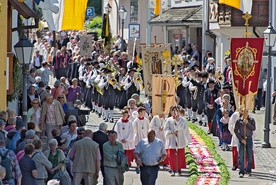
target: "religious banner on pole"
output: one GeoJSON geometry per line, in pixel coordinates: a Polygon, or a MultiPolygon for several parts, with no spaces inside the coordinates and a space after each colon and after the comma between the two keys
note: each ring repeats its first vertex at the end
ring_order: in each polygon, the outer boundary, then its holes
{"type": "Polygon", "coordinates": [[[262,62],[263,49],[264,39],[262,38],[231,38],[231,48],[232,70],[232,82],[235,98],[236,106],[238,109],[245,108],[248,110],[253,110],[255,105],[255,101],[254,96],[258,90],[258,85],[260,73],[262,62]]]}
{"type": "Polygon", "coordinates": [[[81,36],[80,39],[80,55],[83,56],[91,56],[92,52],[92,37],[90,36],[81,36]]]}
{"type": "Polygon", "coordinates": [[[143,76],[145,91],[146,95],[152,95],[152,75],[159,74],[171,74],[171,65],[168,65],[163,62],[168,58],[169,60],[170,58],[170,44],[163,44],[165,45],[147,46],[143,46],[141,49],[142,52],[143,70],[144,71],[143,76]]]}
{"type": "Polygon", "coordinates": [[[155,115],[164,113],[166,115],[169,113],[170,107],[175,105],[175,93],[174,82],[175,84],[174,78],[173,76],[157,75],[153,75],[152,78],[152,88],[152,114],[155,115]]]}

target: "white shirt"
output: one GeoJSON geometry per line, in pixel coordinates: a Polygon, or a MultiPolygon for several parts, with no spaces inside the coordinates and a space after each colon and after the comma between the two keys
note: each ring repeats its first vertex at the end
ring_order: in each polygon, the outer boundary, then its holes
{"type": "Polygon", "coordinates": [[[138,153],[140,156],[141,162],[145,165],[153,166],[158,164],[158,162],[160,159],[162,155],[166,154],[165,148],[163,143],[160,139],[156,138],[155,138],[153,142],[149,143],[148,140],[148,138],[144,138],[146,139],[141,140],[136,147],[134,153],[138,153]]]}
{"type": "Polygon", "coordinates": [[[146,118],[145,118],[142,120],[141,120],[138,118],[137,118],[133,121],[134,137],[134,142],[136,146],[142,139],[146,138],[148,133],[149,127],[149,120],[146,118]]]}
{"type": "Polygon", "coordinates": [[[63,139],[67,138],[66,139],[66,142],[65,143],[68,148],[70,143],[70,142],[75,139],[77,138],[77,131],[74,131],[76,132],[72,134],[70,131],[68,131],[64,133],[61,135],[62,140],[63,139]]]}
{"type": "Polygon", "coordinates": [[[126,139],[126,143],[122,143],[124,150],[131,150],[135,148],[134,141],[134,132],[133,127],[131,121],[129,121],[126,123],[122,122],[122,118],[120,118],[116,124],[115,126],[115,130],[117,133],[117,141],[120,142],[124,139],[125,141],[126,139]]]}

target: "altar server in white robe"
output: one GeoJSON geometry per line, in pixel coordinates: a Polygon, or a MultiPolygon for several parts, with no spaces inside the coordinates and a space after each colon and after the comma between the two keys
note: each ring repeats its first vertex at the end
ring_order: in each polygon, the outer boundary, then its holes
{"type": "Polygon", "coordinates": [[[145,119],[145,108],[143,107],[139,107],[138,110],[138,117],[133,121],[134,137],[135,142],[135,146],[143,139],[147,137],[147,135],[149,128],[149,121],[146,117],[145,119]]]}
{"type": "Polygon", "coordinates": [[[165,120],[165,116],[164,114],[160,114],[155,116],[154,116],[151,121],[150,126],[151,129],[155,131],[156,135],[156,138],[158,138],[163,141],[163,142],[165,146],[165,135],[164,130],[165,120]]]}
{"type": "Polygon", "coordinates": [[[117,122],[115,126],[115,130],[117,133],[117,141],[122,143],[125,153],[128,158],[128,159],[129,167],[134,158],[134,150],[135,146],[134,141],[134,132],[132,122],[127,118],[129,117],[127,109],[122,111],[122,116],[117,122]]]}
{"type": "Polygon", "coordinates": [[[188,131],[187,133],[188,126],[184,118],[179,116],[179,110],[176,106],[173,110],[175,111],[175,115],[171,117],[167,118],[165,125],[164,131],[165,131],[166,144],[165,148],[167,148],[167,154],[169,162],[170,168],[172,171],[171,176],[175,176],[175,173],[181,174],[181,170],[182,168],[186,168],[185,149],[185,148],[191,141],[190,135],[187,135],[188,131]]]}

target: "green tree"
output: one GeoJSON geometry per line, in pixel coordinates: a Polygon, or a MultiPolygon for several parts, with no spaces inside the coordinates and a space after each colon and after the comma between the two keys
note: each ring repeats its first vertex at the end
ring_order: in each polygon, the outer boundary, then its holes
{"type": "Polygon", "coordinates": [[[88,0],[88,7],[94,7],[95,11],[95,13],[97,16],[102,15],[102,1],[100,0],[88,0]]]}
{"type": "Polygon", "coordinates": [[[99,34],[97,35],[100,36],[102,32],[102,18],[101,16],[97,16],[95,17],[91,20],[87,26],[87,28],[91,31],[95,31],[99,34]]]}

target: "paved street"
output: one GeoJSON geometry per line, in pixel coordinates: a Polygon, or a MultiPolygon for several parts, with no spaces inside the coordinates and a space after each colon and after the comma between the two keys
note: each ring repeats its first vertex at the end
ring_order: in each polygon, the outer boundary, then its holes
{"type": "MultiPolygon", "coordinates": [[[[273,184],[273,178],[276,184],[276,134],[270,134],[270,139],[272,148],[267,149],[261,148],[261,144],[263,140],[264,114],[264,110],[259,110],[261,111],[256,111],[256,114],[252,114],[256,121],[257,125],[257,135],[255,141],[255,157],[256,169],[252,173],[252,177],[245,176],[245,178],[241,179],[238,176],[238,171],[232,171],[232,153],[228,151],[222,151],[218,145],[217,150],[218,152],[226,162],[230,173],[231,178],[229,184],[238,185],[252,185],[252,183],[255,185],[262,185],[273,184]]],[[[184,185],[189,175],[186,169],[181,177],[171,177],[167,171],[160,170],[159,175],[157,182],[158,185],[167,185],[172,182],[175,185],[184,185]]],[[[125,173],[125,181],[124,185],[136,185],[140,184],[139,176],[134,170],[134,168],[131,168],[130,171],[125,173]]],[[[98,128],[98,126],[103,120],[93,113],[91,113],[89,118],[89,122],[86,127],[91,129],[95,132],[98,128]]],[[[116,109],[114,115],[116,120],[120,117],[120,113],[118,109],[116,109]]],[[[113,129],[114,124],[108,122],[108,129],[113,129]]],[[[276,125],[271,125],[271,131],[276,130],[276,125]]],[[[212,137],[215,143],[219,143],[216,137],[212,137]]],[[[202,127],[203,129],[207,131],[207,127],[202,127]]],[[[144,97],[141,98],[144,100],[144,97]]],[[[135,164],[132,165],[135,166],[135,164]]]]}

